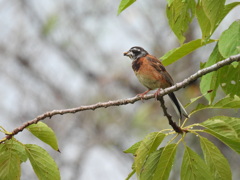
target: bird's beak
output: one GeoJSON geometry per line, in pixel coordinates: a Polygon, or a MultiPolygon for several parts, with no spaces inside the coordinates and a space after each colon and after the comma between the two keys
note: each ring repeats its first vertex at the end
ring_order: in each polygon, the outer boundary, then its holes
{"type": "Polygon", "coordinates": [[[125,56],[129,56],[129,50],[128,52],[124,52],[123,55],[125,56]]]}

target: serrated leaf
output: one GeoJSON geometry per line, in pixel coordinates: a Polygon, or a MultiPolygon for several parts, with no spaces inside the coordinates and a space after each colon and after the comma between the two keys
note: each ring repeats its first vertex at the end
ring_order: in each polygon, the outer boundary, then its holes
{"type": "MultiPolygon", "coordinates": [[[[213,104],[212,103],[216,95],[217,90],[219,86],[220,80],[219,75],[219,71],[216,71],[209,73],[205,75],[201,78],[200,87],[200,91],[201,89],[202,94],[206,94],[205,97],[209,102],[209,104],[213,104]],[[212,90],[212,92],[210,93],[206,93],[210,90],[212,90]]],[[[205,68],[210,66],[224,59],[221,55],[218,50],[218,44],[216,44],[216,45],[208,60],[204,66],[203,68],[205,68]]]]}
{"type": "Polygon", "coordinates": [[[26,144],[25,147],[27,154],[28,157],[34,170],[34,171],[39,179],[42,180],[60,180],[60,173],[58,169],[57,165],[53,159],[48,153],[48,152],[39,146],[32,144],[26,144]]]}
{"type": "Polygon", "coordinates": [[[196,14],[198,22],[202,32],[202,38],[205,42],[206,41],[210,38],[211,34],[211,24],[210,20],[207,16],[205,12],[201,1],[198,1],[198,3],[196,7],[196,14]]]}
{"type": "Polygon", "coordinates": [[[177,48],[173,49],[169,51],[163,56],[159,59],[162,59],[162,63],[166,66],[171,64],[178,60],[179,59],[189,54],[195,50],[205,45],[217,41],[212,39],[211,39],[205,43],[203,43],[201,39],[197,39],[197,40],[192,41],[184,44],[177,48]]]}
{"type": "Polygon", "coordinates": [[[232,97],[228,96],[225,97],[214,104],[208,105],[198,104],[198,106],[190,113],[192,114],[201,110],[208,109],[227,109],[240,108],[240,98],[237,96],[232,97]]]}
{"type": "Polygon", "coordinates": [[[224,9],[223,6],[223,1],[225,1],[226,0],[221,0],[220,3],[217,1],[205,1],[205,2],[199,1],[198,2],[196,10],[197,19],[202,31],[202,38],[203,40],[207,40],[214,32],[221,22],[232,9],[237,6],[240,5],[240,2],[234,2],[224,6],[224,9]],[[208,3],[209,4],[213,3],[214,10],[213,12],[208,4],[208,8],[206,8],[206,2],[208,3]],[[210,13],[209,14],[205,11],[210,11],[210,13]],[[216,16],[213,14],[217,14],[216,16]],[[216,8],[215,6],[216,3],[216,8]],[[203,4],[204,2],[204,6],[203,4]]]}
{"type": "Polygon", "coordinates": [[[223,18],[225,0],[214,1],[204,0],[200,0],[202,1],[198,1],[196,12],[198,21],[202,31],[202,38],[203,40],[207,40],[212,35],[216,28],[217,28],[224,17],[223,18]]]}
{"type": "Polygon", "coordinates": [[[220,35],[219,44],[219,50],[222,56],[226,58],[227,58],[232,55],[235,55],[240,53],[240,20],[233,22],[229,28],[223,32],[221,36],[220,35]]]}
{"type": "Polygon", "coordinates": [[[169,144],[164,148],[162,152],[156,168],[155,173],[153,177],[153,180],[168,180],[170,173],[170,172],[172,168],[176,153],[177,148],[177,144],[169,144]]]}
{"type": "Polygon", "coordinates": [[[227,160],[216,146],[206,138],[202,137],[200,137],[201,147],[204,155],[205,161],[210,170],[211,174],[212,174],[214,179],[217,180],[225,180],[232,179],[231,169],[227,160]]]}
{"type": "Polygon", "coordinates": [[[152,180],[154,175],[156,172],[157,165],[159,161],[159,159],[161,155],[163,148],[160,149],[150,154],[145,164],[142,173],[141,171],[140,179],[143,180],[152,180]]]}
{"type": "Polygon", "coordinates": [[[181,180],[213,180],[213,178],[210,173],[210,171],[208,167],[201,157],[196,153],[188,147],[186,146],[182,162],[181,173],[181,180]]]}
{"type": "Polygon", "coordinates": [[[204,131],[214,136],[220,140],[235,151],[239,153],[240,153],[240,118],[236,118],[223,116],[218,116],[211,118],[200,124],[207,129],[204,129],[204,131]]]}
{"type": "MultiPolygon", "coordinates": [[[[0,179],[3,180],[20,180],[21,173],[20,168],[20,160],[19,156],[18,156],[14,153],[7,151],[5,152],[1,152],[0,155],[0,179]]],[[[1,145],[3,145],[2,143],[1,145]]]]}
{"type": "Polygon", "coordinates": [[[233,108],[240,108],[240,97],[236,96],[233,97],[227,96],[226,97],[220,100],[213,105],[212,108],[222,108],[226,109],[233,108]]]}
{"type": "Polygon", "coordinates": [[[19,180],[21,175],[21,171],[20,166],[21,162],[25,162],[27,160],[27,156],[25,152],[24,145],[17,141],[13,138],[13,139],[5,141],[5,143],[0,144],[0,179],[9,180],[19,180]]]}
{"type": "Polygon", "coordinates": [[[195,0],[189,0],[185,1],[179,0],[174,0],[174,2],[170,2],[167,7],[166,11],[170,27],[175,34],[179,40],[181,44],[185,41],[184,33],[187,31],[188,27],[192,20],[195,14],[195,0]]]}
{"type": "Polygon", "coordinates": [[[232,64],[229,65],[224,67],[219,70],[219,77],[222,77],[220,78],[219,79],[220,85],[223,90],[226,93],[224,94],[229,94],[232,98],[235,95],[240,96],[240,90],[239,92],[240,86],[240,65],[238,61],[237,64],[235,66],[232,64]]]}
{"type": "Polygon", "coordinates": [[[137,151],[136,150],[135,158],[135,162],[134,160],[136,172],[138,176],[139,176],[146,161],[150,153],[151,153],[157,149],[157,148],[160,144],[166,135],[162,133],[158,132],[155,132],[148,134],[142,141],[137,151]]]}
{"type": "MultiPolygon", "coordinates": [[[[218,25],[221,23],[221,22],[232,9],[239,5],[240,5],[240,2],[235,2],[228,4],[224,6],[224,9],[221,16],[220,15],[218,25]]],[[[215,26],[214,30],[218,27],[218,26],[215,26]]]]}
{"type": "Polygon", "coordinates": [[[138,149],[140,145],[142,142],[143,141],[140,141],[136,143],[131,146],[131,147],[124,151],[124,153],[132,153],[134,155],[138,149]]]}
{"type": "Polygon", "coordinates": [[[135,2],[137,0],[122,0],[119,5],[118,10],[118,15],[127,8],[135,2]]]}
{"type": "Polygon", "coordinates": [[[27,160],[27,156],[25,150],[25,146],[19,142],[14,138],[10,139],[12,140],[7,140],[4,144],[0,144],[0,153],[4,152],[8,152],[12,154],[14,154],[20,158],[21,162],[25,162],[27,160]]]}
{"type": "Polygon", "coordinates": [[[207,120],[202,123],[201,124],[208,128],[220,133],[220,134],[223,133],[226,137],[234,139],[240,139],[240,118],[224,116],[216,116],[207,120]],[[227,129],[222,130],[222,126],[224,126],[227,129]],[[221,126],[221,124],[222,124],[224,125],[221,126]],[[221,127],[220,128],[220,129],[217,128],[221,127]],[[230,131],[227,130],[230,129],[230,131]]]}
{"type": "Polygon", "coordinates": [[[28,130],[35,136],[44,142],[49,145],[55,150],[59,151],[57,139],[55,134],[53,130],[48,126],[45,123],[41,122],[36,123],[38,124],[33,124],[27,127],[28,130]]]}
{"type": "Polygon", "coordinates": [[[219,20],[222,16],[224,8],[225,0],[217,0],[219,1],[211,0],[201,0],[202,5],[205,13],[209,20],[210,20],[211,28],[211,33],[212,35],[214,28],[215,30],[215,26],[217,26],[219,22],[219,20]]]}

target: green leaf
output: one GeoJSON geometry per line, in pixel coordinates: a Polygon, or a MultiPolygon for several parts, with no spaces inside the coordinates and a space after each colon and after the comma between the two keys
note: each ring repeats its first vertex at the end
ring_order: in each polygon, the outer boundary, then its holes
{"type": "Polygon", "coordinates": [[[229,28],[223,32],[221,36],[220,35],[219,44],[219,50],[222,55],[224,58],[228,58],[229,56],[239,54],[240,52],[240,20],[233,22],[229,28]]]}
{"type": "Polygon", "coordinates": [[[215,26],[218,26],[219,22],[219,20],[222,16],[224,8],[225,0],[201,0],[202,5],[205,13],[209,20],[210,20],[211,28],[211,33],[212,35],[214,28],[215,30],[215,26]]]}
{"type": "Polygon", "coordinates": [[[129,180],[135,173],[137,171],[133,170],[134,171],[130,172],[128,176],[125,180],[129,180]]]}
{"type": "Polygon", "coordinates": [[[188,147],[186,146],[183,158],[181,170],[181,180],[213,180],[213,178],[210,173],[210,171],[208,167],[201,157],[196,153],[188,147]]]}
{"type": "Polygon", "coordinates": [[[238,140],[240,139],[240,118],[231,117],[225,116],[216,116],[207,120],[202,123],[201,123],[204,127],[212,130],[225,136],[226,137],[233,139],[238,140]]]}
{"type": "Polygon", "coordinates": [[[225,93],[225,94],[229,94],[232,98],[235,95],[240,96],[240,90],[239,92],[240,86],[240,66],[239,61],[235,66],[232,64],[224,67],[219,70],[219,77],[222,77],[220,78],[219,79],[221,87],[225,93]]]}
{"type": "Polygon", "coordinates": [[[132,4],[137,0],[122,0],[120,3],[119,7],[118,8],[118,15],[132,4]]]}
{"type": "Polygon", "coordinates": [[[211,10],[210,6],[206,7],[207,6],[206,3],[207,1],[201,2],[203,1],[199,1],[196,8],[196,13],[198,21],[199,24],[202,32],[202,38],[203,40],[207,40],[214,32],[221,22],[225,17],[232,9],[238,5],[240,5],[240,2],[236,2],[228,4],[229,5],[224,6],[223,10],[221,9],[223,5],[223,1],[221,1],[218,5],[218,1],[208,1],[208,5],[209,4],[217,4],[215,11],[213,13],[217,14],[218,12],[219,14],[218,16],[214,16],[211,12],[211,10]],[[205,11],[210,11],[210,14],[206,14],[208,13],[205,11]],[[216,10],[220,7],[220,11],[216,10]]]}
{"type": "Polygon", "coordinates": [[[132,153],[134,155],[138,149],[140,145],[142,142],[143,141],[140,141],[136,143],[131,146],[131,147],[124,151],[124,153],[132,153]]]}
{"type": "Polygon", "coordinates": [[[240,97],[236,96],[232,97],[226,96],[226,97],[220,100],[211,107],[212,108],[222,108],[226,109],[233,108],[240,108],[240,97]]]}
{"type": "MultiPolygon", "coordinates": [[[[221,22],[232,9],[239,5],[240,5],[240,2],[235,2],[225,5],[224,10],[223,9],[222,15],[219,19],[219,20],[218,24],[222,23],[221,22]]],[[[216,26],[214,30],[218,27],[216,26]]]]}
{"type": "Polygon", "coordinates": [[[141,171],[140,179],[143,180],[152,180],[156,172],[157,165],[159,161],[163,148],[160,149],[150,154],[145,164],[142,173],[141,171]]]}
{"type": "Polygon", "coordinates": [[[158,132],[155,132],[148,134],[142,141],[137,151],[136,150],[135,159],[135,167],[137,175],[140,175],[141,172],[145,162],[146,162],[147,158],[148,158],[149,154],[156,150],[157,148],[160,144],[164,138],[165,136],[165,134],[158,132]]]}
{"type": "Polygon", "coordinates": [[[223,20],[226,15],[234,8],[239,5],[240,5],[240,2],[235,2],[225,5],[224,10],[222,14],[221,20],[223,20]]]}
{"type": "Polygon", "coordinates": [[[225,180],[232,179],[231,169],[227,160],[216,146],[206,138],[202,137],[200,137],[201,147],[204,154],[205,161],[210,170],[211,174],[212,174],[214,179],[217,180],[225,180]]]}
{"type": "Polygon", "coordinates": [[[55,150],[59,151],[57,139],[55,134],[53,130],[48,126],[45,123],[39,122],[37,124],[33,124],[27,127],[28,130],[35,136],[44,142],[49,145],[55,150]]]}
{"type": "Polygon", "coordinates": [[[237,96],[232,97],[228,96],[225,97],[214,104],[210,105],[197,104],[199,105],[190,113],[192,114],[201,110],[208,109],[227,109],[240,108],[240,98],[237,96]]]}
{"type": "Polygon", "coordinates": [[[57,165],[53,159],[48,153],[47,151],[40,147],[36,145],[32,144],[26,144],[25,147],[27,154],[28,157],[34,170],[34,171],[40,180],[60,180],[60,173],[58,169],[57,165]]]}
{"type": "Polygon", "coordinates": [[[21,171],[20,166],[21,162],[25,162],[27,159],[26,153],[25,152],[24,145],[14,139],[10,139],[12,140],[8,140],[4,143],[0,144],[0,179],[9,180],[19,180],[21,175],[21,171]]]}
{"type": "Polygon", "coordinates": [[[186,1],[180,0],[174,0],[174,1],[169,3],[166,10],[167,15],[169,23],[170,26],[173,31],[179,40],[181,44],[185,41],[184,33],[185,33],[195,14],[195,9],[196,3],[195,5],[195,0],[184,0],[186,1]]]}
{"type": "Polygon", "coordinates": [[[169,7],[173,2],[175,0],[167,0],[168,4],[169,7]]]}
{"type": "Polygon", "coordinates": [[[197,19],[202,31],[202,38],[203,40],[207,40],[213,33],[220,23],[223,18],[225,0],[212,1],[208,0],[200,0],[202,1],[198,1],[198,2],[196,10],[197,19]]]}
{"type": "Polygon", "coordinates": [[[209,119],[200,124],[207,129],[204,130],[204,131],[214,136],[220,140],[235,151],[239,153],[240,153],[240,118],[229,117],[223,116],[218,116],[209,119]]]}
{"type": "Polygon", "coordinates": [[[168,180],[170,173],[170,172],[172,168],[176,153],[177,148],[177,144],[169,144],[164,148],[162,152],[156,168],[155,173],[153,177],[153,180],[168,180]]]}
{"type": "Polygon", "coordinates": [[[173,162],[175,158],[176,152],[177,144],[170,144],[150,154],[145,163],[140,175],[140,179],[143,180],[167,180],[169,176],[170,172],[172,168],[173,162]]]}
{"type": "Polygon", "coordinates": [[[25,151],[25,147],[22,143],[18,142],[15,138],[10,139],[12,140],[7,140],[5,143],[0,145],[0,153],[9,152],[12,154],[14,154],[20,158],[21,162],[25,162],[27,160],[27,156],[25,151]]]}
{"type": "Polygon", "coordinates": [[[208,41],[205,43],[203,43],[201,39],[197,39],[197,40],[192,41],[184,44],[177,48],[173,49],[169,51],[163,56],[159,59],[162,59],[162,63],[166,66],[171,64],[178,60],[179,59],[189,54],[195,50],[205,45],[217,41],[212,39],[208,41]]]}
{"type": "MultiPolygon", "coordinates": [[[[213,104],[212,103],[216,95],[217,90],[219,86],[219,71],[215,71],[210,73],[209,73],[205,75],[201,78],[200,87],[200,91],[201,89],[202,94],[206,94],[205,96],[206,98],[209,102],[209,104],[213,104]],[[210,90],[212,90],[212,92],[210,93],[206,93],[210,90]]],[[[214,49],[209,58],[207,62],[204,66],[203,68],[209,67],[210,66],[218,62],[219,61],[224,59],[221,55],[218,50],[218,44],[217,44],[214,49]]]]}
{"type": "Polygon", "coordinates": [[[198,1],[198,3],[196,7],[196,13],[197,19],[201,29],[202,33],[202,39],[205,41],[209,39],[211,35],[211,23],[205,12],[201,1],[198,1]]]}
{"type": "MultiPolygon", "coordinates": [[[[20,168],[20,160],[19,155],[18,157],[15,153],[9,152],[1,152],[0,155],[0,179],[3,180],[20,180],[21,173],[20,168]]],[[[1,145],[3,145],[2,143],[1,145]]]]}
{"type": "Polygon", "coordinates": [[[190,99],[190,102],[185,105],[185,108],[197,101],[203,97],[207,95],[206,94],[213,92],[211,91],[213,90],[209,90],[208,92],[197,97],[193,98],[190,99]]]}

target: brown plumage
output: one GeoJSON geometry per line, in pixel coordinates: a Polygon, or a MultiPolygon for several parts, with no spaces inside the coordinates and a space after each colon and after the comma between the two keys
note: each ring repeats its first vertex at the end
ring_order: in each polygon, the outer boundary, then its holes
{"type": "MultiPolygon", "coordinates": [[[[158,89],[155,94],[156,98],[157,96],[160,91],[160,89],[163,89],[171,86],[174,84],[173,80],[170,75],[166,70],[162,63],[155,57],[151,55],[145,50],[141,47],[135,46],[136,47],[132,47],[129,51],[124,53],[124,56],[128,56],[129,57],[133,60],[132,65],[134,72],[141,84],[142,84],[149,89],[148,90],[138,95],[138,96],[142,97],[146,94],[151,90],[158,89]]],[[[181,119],[182,119],[182,115],[186,117],[188,117],[186,110],[184,108],[176,97],[174,93],[168,93],[169,96],[175,105],[177,109],[181,119]]]]}

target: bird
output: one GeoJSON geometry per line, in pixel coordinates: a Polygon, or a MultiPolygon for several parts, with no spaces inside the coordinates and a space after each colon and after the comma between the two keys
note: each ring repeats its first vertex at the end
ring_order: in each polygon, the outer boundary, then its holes
{"type": "MultiPolygon", "coordinates": [[[[155,97],[156,99],[161,90],[162,89],[169,87],[175,84],[172,78],[163,65],[160,60],[159,60],[154,56],[150,54],[144,49],[143,48],[138,46],[134,46],[128,51],[123,53],[124,56],[128,56],[132,61],[132,68],[140,83],[145,86],[148,90],[138,95],[141,99],[146,95],[149,91],[157,89],[156,94],[155,92],[155,97]]],[[[188,114],[183,106],[177,98],[173,92],[172,92],[168,94],[168,95],[172,101],[176,108],[178,114],[179,114],[181,120],[184,115],[187,119],[188,118],[188,114]]]]}

